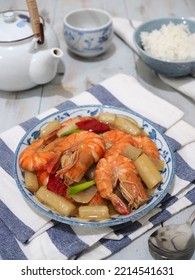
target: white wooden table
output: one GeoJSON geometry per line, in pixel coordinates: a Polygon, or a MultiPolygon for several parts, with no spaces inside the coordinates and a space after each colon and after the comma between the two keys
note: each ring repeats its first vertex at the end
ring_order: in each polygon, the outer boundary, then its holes
{"type": "MultiPolygon", "coordinates": [[[[175,91],[158,79],[154,73],[142,62],[138,58],[116,35],[114,38],[113,43],[108,52],[100,57],[89,60],[79,58],[68,52],[63,35],[63,18],[66,13],[76,8],[87,7],[92,7],[104,9],[111,13],[114,16],[124,17],[139,20],[148,20],[159,17],[174,16],[178,16],[191,17],[195,15],[195,4],[194,0],[158,0],[135,0],[97,0],[37,0],[40,13],[53,28],[59,38],[60,46],[64,53],[62,63],[59,68],[59,72],[52,82],[46,85],[37,87],[28,91],[18,92],[6,92],[0,91],[0,118],[1,122],[0,129],[0,133],[64,101],[109,77],[118,73],[123,73],[134,76],[143,86],[155,94],[165,99],[185,112],[184,120],[194,125],[195,121],[195,102],[175,91]]],[[[153,229],[136,240],[130,245],[109,259],[138,259],[143,260],[152,258],[149,253],[148,249],[147,240],[153,229]]],[[[0,11],[7,9],[27,9],[25,0],[8,0],[4,1],[0,1],[0,11]]],[[[195,205],[171,218],[165,224],[185,222],[195,207],[195,205]]],[[[195,233],[195,223],[193,229],[195,233]]],[[[195,259],[195,253],[192,258],[195,259]]]]}

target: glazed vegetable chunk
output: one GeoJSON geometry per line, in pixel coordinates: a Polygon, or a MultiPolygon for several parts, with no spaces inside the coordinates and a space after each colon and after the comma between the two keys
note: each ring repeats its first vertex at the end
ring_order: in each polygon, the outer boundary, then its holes
{"type": "Polygon", "coordinates": [[[56,120],[53,121],[47,125],[41,130],[40,135],[41,138],[45,137],[54,131],[60,128],[61,126],[60,122],[56,120]]]}
{"type": "Polygon", "coordinates": [[[47,189],[47,188],[43,186],[39,188],[39,189],[36,193],[36,195],[37,199],[50,208],[53,209],[63,215],[68,216],[69,216],[75,213],[76,209],[75,205],[66,199],[65,197],[58,195],[55,193],[47,189]]]}
{"type": "Polygon", "coordinates": [[[24,174],[25,185],[27,189],[34,193],[39,189],[39,185],[37,177],[38,176],[34,173],[29,171],[25,171],[24,174]]]}
{"type": "Polygon", "coordinates": [[[146,154],[143,153],[141,156],[136,159],[135,164],[136,167],[142,179],[146,185],[149,189],[153,189],[155,187],[162,181],[162,177],[160,173],[157,169],[154,164],[149,158],[146,154]]]}
{"type": "Polygon", "coordinates": [[[120,128],[120,130],[128,133],[132,135],[140,135],[142,132],[141,128],[136,124],[136,122],[130,119],[123,116],[117,115],[110,113],[101,113],[98,115],[98,119],[103,122],[113,126],[113,127],[120,128]]]}
{"type": "Polygon", "coordinates": [[[71,196],[71,198],[75,201],[79,203],[81,203],[85,204],[90,202],[97,192],[97,190],[96,186],[92,186],[92,187],[86,189],[71,196]]]}
{"type": "Polygon", "coordinates": [[[109,214],[108,207],[104,205],[98,205],[96,206],[83,206],[79,207],[79,216],[83,219],[87,219],[100,220],[109,218],[109,214]]]}

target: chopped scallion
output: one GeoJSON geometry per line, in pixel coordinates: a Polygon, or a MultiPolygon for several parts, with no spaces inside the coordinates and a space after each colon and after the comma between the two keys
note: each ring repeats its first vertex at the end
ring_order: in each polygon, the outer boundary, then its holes
{"type": "Polygon", "coordinates": [[[65,136],[75,133],[83,131],[82,129],[76,129],[72,130],[62,133],[60,136],[65,136]]]}
{"type": "Polygon", "coordinates": [[[67,191],[68,195],[70,196],[82,191],[94,185],[95,185],[95,181],[93,180],[86,182],[76,185],[69,187],[67,191]]]}

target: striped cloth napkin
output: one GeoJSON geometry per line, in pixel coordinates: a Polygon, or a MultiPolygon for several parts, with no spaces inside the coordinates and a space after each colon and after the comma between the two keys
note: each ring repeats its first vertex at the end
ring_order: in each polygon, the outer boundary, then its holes
{"type": "Polygon", "coordinates": [[[0,191],[0,254],[3,259],[31,259],[40,259],[45,260],[50,259],[103,259],[120,250],[126,246],[143,233],[167,219],[179,211],[195,203],[195,188],[194,184],[195,176],[195,160],[193,156],[195,148],[195,128],[182,120],[183,114],[179,109],[160,98],[154,95],[140,85],[133,77],[122,74],[117,74],[75,97],[58,105],[44,113],[6,131],[0,135],[0,176],[1,180],[0,191]],[[111,227],[95,228],[72,226],[53,221],[37,212],[27,204],[16,185],[13,174],[13,166],[14,152],[21,138],[32,125],[34,125],[49,114],[84,104],[102,104],[115,106],[132,110],[150,119],[155,122],[168,139],[175,153],[176,165],[176,173],[174,185],[166,197],[161,204],[143,217],[135,221],[111,227]]]}
{"type": "MultiPolygon", "coordinates": [[[[135,20],[131,20],[124,18],[114,17],[113,20],[114,32],[133,50],[138,54],[136,47],[134,43],[133,36],[134,30],[143,22],[135,20]]],[[[173,88],[192,99],[193,100],[195,100],[195,90],[194,92],[195,85],[195,81],[194,77],[190,76],[183,77],[177,78],[169,78],[159,74],[159,78],[164,82],[173,88]]],[[[189,19],[194,20],[194,17],[189,19]]]]}

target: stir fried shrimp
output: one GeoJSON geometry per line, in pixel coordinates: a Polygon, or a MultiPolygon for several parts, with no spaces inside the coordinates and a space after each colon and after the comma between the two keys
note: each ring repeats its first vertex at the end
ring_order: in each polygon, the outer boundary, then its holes
{"type": "Polygon", "coordinates": [[[146,154],[150,157],[155,159],[159,159],[160,155],[159,156],[159,152],[156,145],[155,144],[149,137],[145,136],[134,136],[133,138],[134,144],[133,142],[134,146],[142,148],[145,153],[146,154]]]}
{"type": "Polygon", "coordinates": [[[155,159],[159,159],[160,155],[157,147],[150,137],[146,136],[133,136],[124,132],[117,130],[110,130],[112,131],[108,131],[103,134],[104,141],[106,142],[106,146],[109,147],[121,143],[127,143],[131,144],[136,147],[142,148],[143,152],[147,154],[150,157],[155,159]]]}
{"type": "Polygon", "coordinates": [[[150,193],[147,189],[153,189],[162,181],[162,177],[160,173],[164,168],[161,162],[158,149],[154,142],[146,134],[142,129],[124,117],[111,114],[101,115],[94,117],[80,117],[71,118],[61,123],[57,119],[46,125],[40,133],[40,138],[24,149],[19,157],[19,165],[24,171],[24,178],[26,187],[33,192],[40,201],[63,215],[74,215],[83,218],[82,211],[87,211],[87,216],[84,216],[85,219],[105,219],[117,212],[123,215],[128,215],[134,209],[136,209],[146,202],[150,193]],[[133,129],[134,133],[126,131],[127,124],[133,129]],[[65,214],[64,210],[67,206],[70,211],[65,214]],[[109,116],[109,120],[115,120],[114,124],[107,121],[109,116]],[[35,179],[37,188],[33,188],[35,179]],[[103,217],[101,213],[107,213],[103,217]],[[96,211],[95,217],[93,211],[96,211]]]}
{"type": "Polygon", "coordinates": [[[125,215],[130,213],[126,205],[113,191],[116,186],[117,182],[117,175],[114,169],[115,163],[115,158],[109,157],[107,159],[105,158],[100,159],[97,165],[95,172],[95,180],[98,192],[102,198],[110,200],[112,203],[117,212],[118,212],[125,215]]]}
{"type": "Polygon", "coordinates": [[[134,164],[131,159],[125,156],[125,151],[128,145],[132,145],[136,147],[140,147],[148,156],[155,158],[159,158],[159,154],[158,150],[156,146],[150,138],[146,136],[133,136],[124,132],[117,130],[111,130],[103,134],[103,137],[107,146],[107,150],[105,154],[103,159],[100,160],[96,168],[95,177],[97,188],[99,192],[102,197],[110,200],[116,209],[119,213],[124,214],[129,211],[123,201],[113,193],[114,190],[117,185],[117,182],[119,182],[119,188],[123,196],[128,202],[128,206],[130,209],[137,208],[145,202],[148,198],[145,189],[139,176],[136,168],[134,164]]]}
{"type": "Polygon", "coordinates": [[[88,168],[94,163],[94,157],[93,157],[91,149],[90,149],[84,145],[82,145],[75,151],[73,151],[73,153],[72,160],[70,156],[71,165],[62,165],[62,169],[58,170],[56,174],[61,176],[67,184],[71,184],[74,182],[80,182],[88,168]]]}
{"type": "Polygon", "coordinates": [[[44,139],[39,139],[26,148],[20,155],[19,160],[20,167],[26,170],[30,171],[34,171],[47,170],[48,167],[49,169],[49,166],[53,166],[58,162],[60,154],[52,151],[46,151],[48,152],[43,151],[44,143],[44,139]]]}
{"type": "Polygon", "coordinates": [[[113,145],[119,142],[126,142],[132,144],[134,143],[133,139],[131,135],[125,132],[118,130],[112,130],[108,131],[103,134],[103,138],[106,144],[107,148],[108,148],[113,145]]]}
{"type": "Polygon", "coordinates": [[[118,155],[120,154],[125,156],[125,153],[126,149],[130,143],[126,142],[118,142],[108,149],[105,155],[105,157],[110,156],[108,155],[118,154],[118,155]]]}
{"type": "Polygon", "coordinates": [[[46,146],[44,147],[44,151],[53,151],[54,153],[59,152],[62,154],[67,154],[69,164],[65,164],[67,163],[66,159],[62,164],[62,168],[56,172],[62,177],[64,177],[64,179],[67,183],[78,182],[81,180],[87,170],[93,163],[98,161],[104,155],[105,151],[105,146],[104,141],[101,136],[100,136],[95,133],[87,131],[77,132],[66,137],[57,138],[46,146]]]}
{"type": "Polygon", "coordinates": [[[128,202],[130,209],[134,208],[136,209],[145,202],[148,198],[144,187],[141,181],[140,177],[138,177],[138,174],[134,164],[131,160],[126,157],[119,155],[116,160],[116,165],[118,177],[119,183],[120,181],[119,187],[122,194],[128,202]]]}
{"type": "Polygon", "coordinates": [[[124,215],[129,213],[129,210],[125,203],[114,193],[114,189],[115,189],[119,181],[119,187],[121,192],[124,197],[128,202],[130,209],[137,208],[142,204],[148,199],[144,188],[137,174],[136,168],[131,160],[124,156],[116,153],[116,154],[106,156],[99,161],[96,168],[95,175],[95,179],[97,188],[102,198],[110,200],[115,208],[117,212],[124,215]]]}
{"type": "Polygon", "coordinates": [[[40,172],[38,175],[40,181],[45,183],[47,180],[47,174],[55,172],[60,163],[60,159],[63,154],[67,156],[66,160],[63,161],[61,165],[61,169],[57,171],[57,174],[64,178],[65,181],[70,184],[73,182],[79,182],[82,178],[87,170],[93,163],[98,161],[105,153],[105,149],[104,140],[100,136],[95,133],[86,131],[81,132],[72,134],[66,137],[61,137],[57,138],[45,146],[44,139],[40,139],[36,141],[26,148],[21,154],[19,160],[20,167],[26,170],[33,171],[47,171],[47,173],[40,172]],[[66,163],[68,158],[68,164],[66,163]]]}

